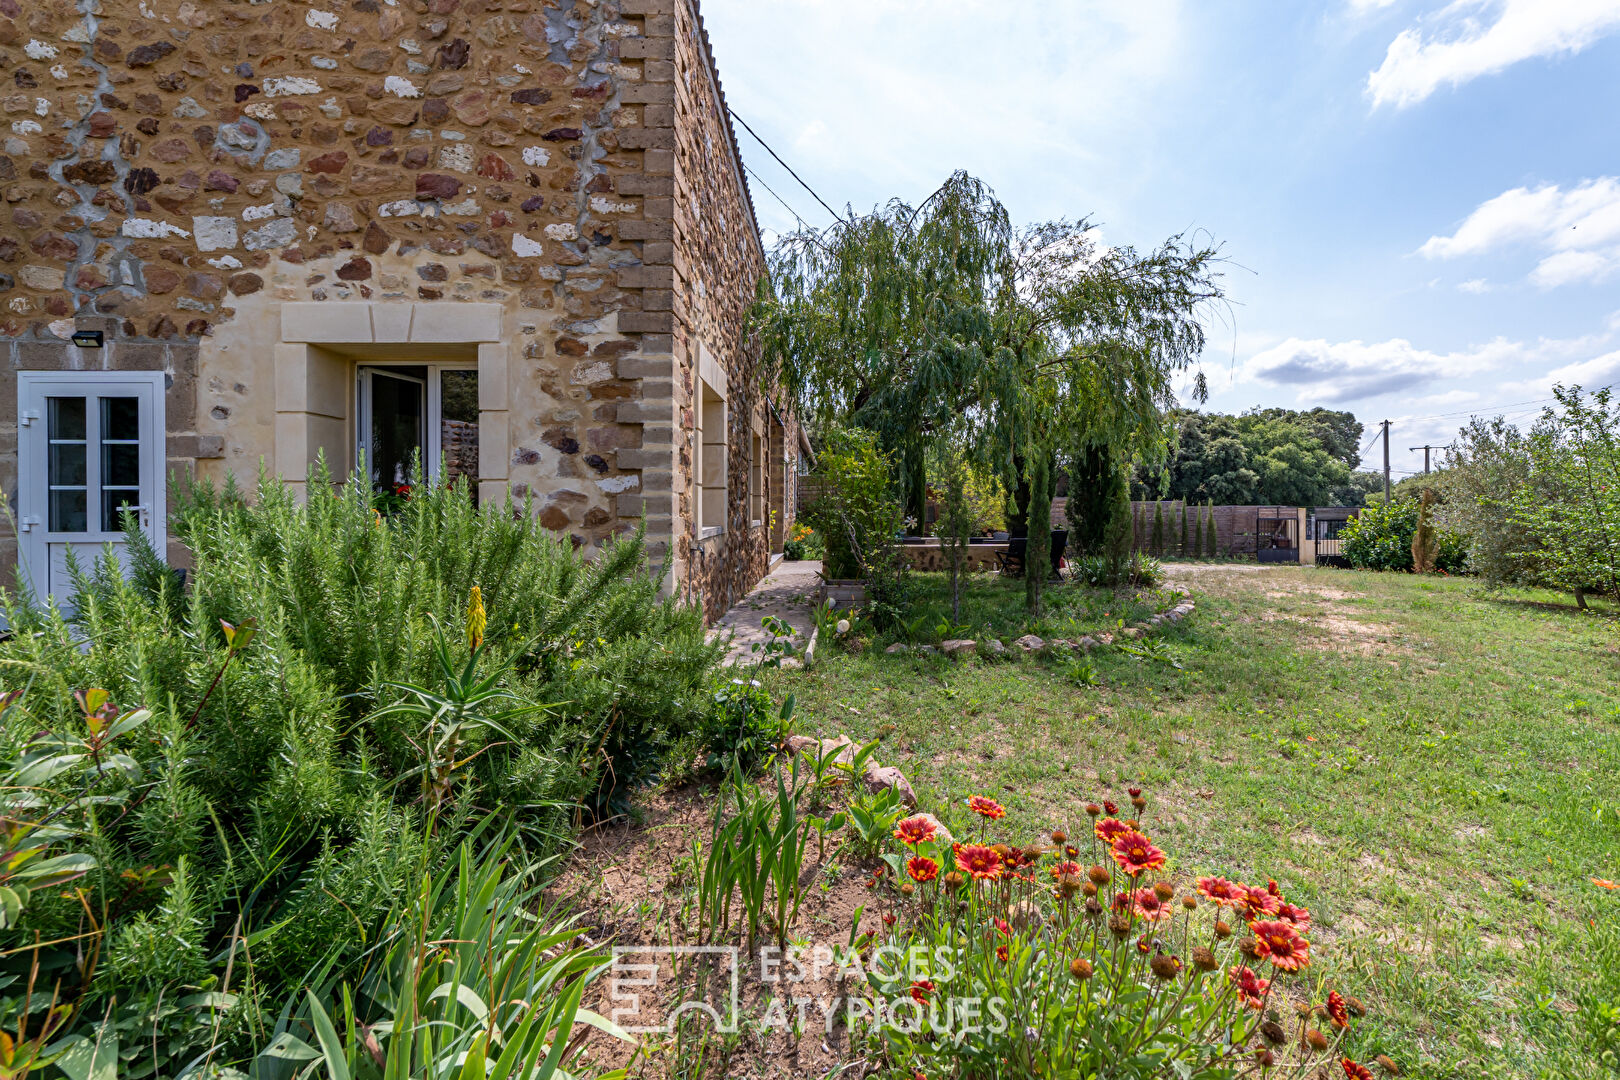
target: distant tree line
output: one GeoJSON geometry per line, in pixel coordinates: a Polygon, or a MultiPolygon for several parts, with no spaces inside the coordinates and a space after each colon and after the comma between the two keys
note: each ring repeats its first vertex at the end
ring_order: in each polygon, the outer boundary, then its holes
{"type": "Polygon", "coordinates": [[[1382,479],[1378,473],[1358,471],[1364,427],[1350,412],[1316,408],[1306,412],[1270,407],[1233,415],[1182,409],[1172,411],[1167,452],[1161,464],[1138,464],[1132,471],[1131,495],[1138,500],[1164,499],[1222,505],[1364,506],[1367,494],[1381,487],[1382,479]]]}

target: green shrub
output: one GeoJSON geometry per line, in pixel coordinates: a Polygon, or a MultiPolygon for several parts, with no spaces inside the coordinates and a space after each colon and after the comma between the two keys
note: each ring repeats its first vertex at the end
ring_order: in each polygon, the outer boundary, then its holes
{"type": "MultiPolygon", "coordinates": [[[[66,944],[41,949],[40,963],[81,1025],[100,1020],[115,997],[119,1024],[159,1026],[171,1051],[140,1059],[144,1072],[171,1076],[192,1054],[198,1029],[239,1049],[265,1001],[276,1001],[318,966],[344,973],[375,940],[375,927],[493,806],[538,854],[563,843],[580,813],[606,813],[658,767],[672,742],[701,725],[720,647],[708,643],[698,610],[661,597],[638,535],[610,542],[590,561],[539,526],[526,504],[474,505],[464,491],[422,482],[390,517],[375,514],[363,484],[334,485],[316,469],[302,504],[280,482],[262,482],[251,504],[234,489],[177,492],[174,531],[195,557],[185,591],[136,531],[129,534],[134,572],[127,580],[110,557],[77,572],[73,618],[0,592],[12,635],[0,644],[0,671],[21,696],[8,697],[0,728],[0,760],[13,762],[33,814],[57,823],[43,856],[72,859],[67,876],[6,874],[0,899],[8,930],[66,944]],[[186,989],[220,981],[230,969],[232,1002],[218,1025],[209,1005],[185,1005],[186,989]],[[41,755],[80,763],[55,773],[18,772],[41,755]],[[101,942],[84,939],[86,910],[95,912],[101,942]],[[114,728],[141,714],[139,731],[114,728]]],[[[14,1030],[30,956],[0,957],[0,1025],[14,1030]]]]}
{"type": "MultiPolygon", "coordinates": [[[[1410,572],[1413,568],[1412,542],[1419,524],[1420,508],[1416,499],[1403,499],[1386,505],[1365,507],[1343,527],[1340,534],[1342,554],[1353,566],[1360,569],[1410,572]]],[[[1438,570],[1448,573],[1460,573],[1467,567],[1467,543],[1465,538],[1451,530],[1435,528],[1435,565],[1438,570]]]]}
{"type": "Polygon", "coordinates": [[[744,774],[751,773],[761,761],[780,747],[788,734],[794,702],[790,696],[778,713],[769,694],[758,681],[733,678],[720,684],[713,692],[701,728],[707,766],[712,770],[727,774],[739,769],[744,774]]]}
{"type": "Polygon", "coordinates": [[[902,509],[892,481],[892,463],[879,447],[875,433],[857,429],[835,429],[829,433],[819,461],[819,475],[823,482],[823,494],[805,511],[805,517],[823,541],[826,577],[841,580],[867,577],[892,546],[903,525],[902,509]]]}

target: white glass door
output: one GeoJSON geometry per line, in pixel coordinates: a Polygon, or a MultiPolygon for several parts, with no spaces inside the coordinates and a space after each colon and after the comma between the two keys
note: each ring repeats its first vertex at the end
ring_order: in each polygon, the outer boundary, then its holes
{"type": "Polygon", "coordinates": [[[50,595],[64,603],[73,589],[67,566],[69,551],[86,570],[110,543],[121,557],[125,547],[124,524],[127,513],[162,553],[165,548],[163,373],[159,372],[26,372],[18,374],[19,459],[18,518],[23,575],[38,600],[50,595]]]}

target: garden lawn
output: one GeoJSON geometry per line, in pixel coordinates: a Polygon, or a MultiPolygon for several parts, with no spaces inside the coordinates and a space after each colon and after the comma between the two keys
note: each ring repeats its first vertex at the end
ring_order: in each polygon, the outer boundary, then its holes
{"type": "MultiPolygon", "coordinates": [[[[1489,595],[1468,579],[1212,564],[1170,564],[1171,580],[1192,589],[1197,614],[1158,635],[1181,668],[1110,647],[1094,651],[1090,671],[1065,659],[1013,654],[1011,659],[884,655],[881,636],[857,656],[824,642],[814,669],[767,674],[773,692],[796,694],[801,730],[885,742],[878,757],[905,770],[925,808],[965,824],[959,805],[970,794],[987,794],[1007,805],[1009,834],[1087,828],[1083,805],[1141,785],[1151,799],[1143,820],[1181,879],[1216,872],[1263,884],[1270,877],[1314,914],[1312,974],[1366,1000],[1373,1012],[1352,1034],[1348,1049],[1363,1061],[1385,1052],[1413,1076],[1612,1075],[1599,1060],[1603,1006],[1620,1006],[1620,895],[1593,880],[1620,880],[1620,624],[1608,607],[1584,615],[1554,594],[1489,595]]],[[[962,621],[1011,642],[1022,583],[977,576],[968,588],[962,621]]],[[[1100,630],[1108,598],[1064,586],[1051,594],[1056,615],[1034,629],[1046,634],[1100,630]]],[[[926,594],[920,610],[948,611],[942,575],[918,575],[926,594]]]]}

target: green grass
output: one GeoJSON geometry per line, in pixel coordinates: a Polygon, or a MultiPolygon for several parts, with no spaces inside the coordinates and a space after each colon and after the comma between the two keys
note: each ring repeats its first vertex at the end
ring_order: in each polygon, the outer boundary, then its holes
{"type": "MultiPolygon", "coordinates": [[[[1173,579],[1192,588],[1198,613],[1159,635],[1182,668],[1110,648],[1092,654],[1095,686],[1082,685],[1067,661],[1033,657],[967,659],[882,654],[883,637],[858,656],[827,649],[813,671],[772,673],[773,691],[797,693],[801,726],[820,734],[885,739],[880,758],[905,770],[927,809],[988,793],[1008,806],[1008,837],[1084,822],[1082,804],[1140,784],[1152,797],[1144,820],[1182,876],[1218,871],[1260,883],[1272,877],[1316,916],[1314,976],[1362,997],[1374,1010],[1349,1044],[1359,1058],[1387,1052],[1412,1076],[1620,1076],[1601,1060],[1601,1007],[1620,1004],[1616,946],[1602,959],[1594,935],[1620,932],[1620,894],[1593,885],[1592,878],[1620,879],[1620,631],[1612,607],[1584,614],[1554,594],[1487,595],[1470,581],[1312,569],[1172,566],[1173,579]]],[[[969,589],[963,622],[1015,637],[1022,584],[978,577],[969,589]]],[[[1063,588],[1041,633],[1067,623],[1101,630],[1119,614],[1112,597],[1063,588]]],[[[943,577],[920,574],[927,605],[945,611],[943,577]]]]}

